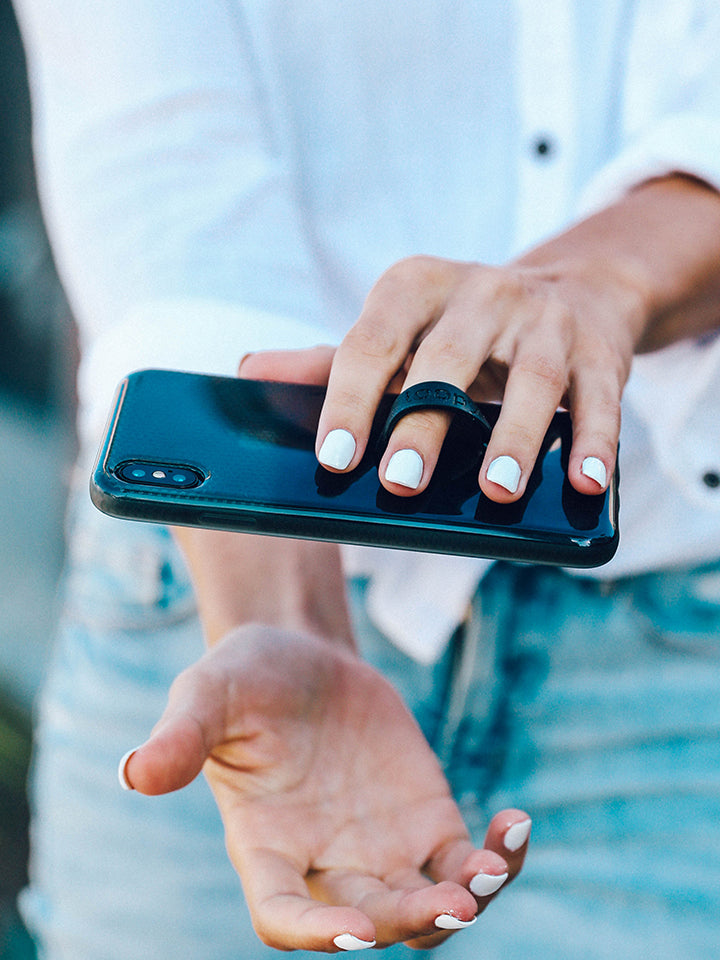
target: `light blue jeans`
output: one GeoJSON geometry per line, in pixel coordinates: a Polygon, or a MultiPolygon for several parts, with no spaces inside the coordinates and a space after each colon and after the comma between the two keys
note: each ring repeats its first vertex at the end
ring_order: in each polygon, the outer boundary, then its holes
{"type": "MultiPolygon", "coordinates": [[[[393,679],[415,712],[442,761],[471,828],[480,840],[491,814],[504,806],[521,806],[534,818],[532,846],[523,875],[494,902],[474,927],[460,932],[432,955],[439,960],[615,960],[627,958],[709,960],[720,955],[720,567],[670,572],[604,585],[547,568],[497,564],[486,577],[474,601],[472,620],[432,670],[417,665],[384,640],[363,614],[363,583],[353,584],[358,633],[365,655],[393,679]]],[[[239,883],[225,853],[220,819],[204,779],[168,797],[148,798],[119,790],[115,772],[120,755],[144,740],[163,709],[168,687],[177,673],[201,653],[202,645],[191,585],[170,536],[161,528],[108,519],[82,503],[72,532],[63,615],[55,657],[39,711],[35,762],[32,879],[21,905],[45,960],[258,960],[279,955],[256,940],[243,905],[239,883]]],[[[388,958],[423,956],[402,946],[387,951],[388,958]]]]}

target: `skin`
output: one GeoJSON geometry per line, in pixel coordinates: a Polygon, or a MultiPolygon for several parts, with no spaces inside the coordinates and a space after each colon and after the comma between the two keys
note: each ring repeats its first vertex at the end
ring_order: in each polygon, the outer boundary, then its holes
{"type": "MultiPolygon", "coordinates": [[[[562,404],[570,409],[575,433],[568,475],[576,490],[593,494],[606,487],[581,472],[585,457],[598,458],[610,479],[615,465],[620,426],[620,401],[635,353],[657,349],[684,337],[697,336],[717,327],[720,290],[720,196],[706,185],[688,177],[676,176],[644,184],[614,205],[581,222],[503,268],[420,256],[401,261],[386,271],[370,293],[360,316],[329,361],[327,397],[319,424],[317,450],[331,429],[344,428],[356,439],[356,451],[346,470],[354,469],[362,455],[381,395],[398,382],[403,389],[425,380],[445,380],[468,391],[476,399],[503,399],[502,410],[480,470],[479,485],[487,496],[501,503],[521,498],[552,414],[562,404]],[[517,490],[510,491],[487,479],[488,466],[499,456],[511,456],[522,470],[517,490]]],[[[406,497],[421,492],[428,484],[448,425],[446,415],[425,411],[406,416],[396,427],[380,467],[381,482],[394,494],[406,497]],[[417,451],[425,465],[419,486],[413,490],[385,480],[385,470],[394,452],[407,449],[417,451]]],[[[248,357],[243,365],[243,376],[280,378],[282,360],[277,355],[248,357]]],[[[304,363],[303,352],[284,362],[285,372],[304,363]]]]}
{"type": "Polygon", "coordinates": [[[492,898],[477,898],[467,889],[476,873],[516,876],[527,846],[513,853],[502,845],[509,826],[528,820],[522,811],[506,810],[492,819],[483,849],[475,850],[434,755],[393,687],[342,645],[293,631],[253,624],[235,629],[174,682],[166,712],[149,740],[127,763],[126,776],[135,789],[152,796],[182,787],[203,770],[216,798],[225,825],[228,853],[240,876],[257,933],[266,944],[283,949],[335,951],[334,939],[344,933],[380,945],[406,940],[417,946],[434,946],[449,934],[437,930],[434,919],[444,914],[469,922],[492,898]]]}
{"type": "Polygon", "coordinates": [[[402,941],[428,948],[453,935],[436,927],[439,915],[470,922],[493,898],[471,895],[469,882],[477,873],[514,878],[522,866],[528,843],[511,852],[503,846],[508,829],[529,819],[522,810],[501,810],[490,823],[483,848],[473,846],[438,762],[401,698],[380,674],[357,658],[337,545],[178,527],[174,534],[189,562],[209,652],[180,676],[170,691],[168,707],[146,743],[134,752],[123,767],[127,784],[147,795],[163,794],[187,786],[202,770],[214,793],[225,826],[227,851],[239,874],[257,935],[272,947],[336,952],[335,938],[344,933],[383,945],[402,941]]]}
{"type": "MultiPolygon", "coordinates": [[[[215,794],[225,827],[229,854],[241,878],[257,932],[266,943],[284,949],[336,950],[335,937],[346,932],[363,941],[433,946],[449,935],[434,926],[440,914],[468,921],[489,902],[468,892],[475,873],[517,875],[527,847],[511,852],[503,844],[510,826],[528,821],[522,810],[504,810],[491,821],[483,849],[473,847],[434,756],[396,692],[356,656],[336,546],[197,530],[176,531],[192,573],[209,648],[205,657],[178,678],[171,691],[168,707],[147,743],[132,754],[124,770],[130,785],[146,794],[181,788],[203,770],[215,794]]],[[[241,376],[329,383],[318,434],[318,450],[330,429],[347,429],[357,441],[351,470],[361,457],[380,395],[427,379],[451,381],[478,398],[503,398],[503,407],[478,478],[488,497],[506,503],[521,496],[551,415],[561,402],[570,408],[575,433],[568,475],[578,491],[597,493],[601,485],[581,471],[586,456],[600,459],[609,478],[615,465],[622,392],[635,354],[716,329],[720,314],[720,196],[689,177],[676,176],[649,183],[503,268],[414,256],[388,269],[370,293],[360,318],[338,348],[250,355],[241,362],[241,376]],[[514,493],[487,479],[488,465],[499,455],[514,457],[522,471],[514,493]]],[[[425,467],[417,490],[382,481],[395,494],[410,496],[427,486],[448,422],[433,411],[408,416],[397,425],[380,468],[382,477],[392,453],[408,448],[420,453],[425,467]]]]}

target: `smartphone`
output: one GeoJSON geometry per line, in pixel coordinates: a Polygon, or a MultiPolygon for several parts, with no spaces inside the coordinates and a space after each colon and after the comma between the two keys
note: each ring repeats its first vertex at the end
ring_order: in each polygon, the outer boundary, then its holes
{"type": "MultiPolygon", "coordinates": [[[[611,559],[618,545],[617,470],[607,491],[593,497],[575,492],[566,476],[572,433],[569,415],[561,411],[554,416],[524,496],[513,504],[497,504],[483,495],[476,480],[485,445],[467,434],[460,417],[453,421],[429,487],[418,496],[398,497],[385,490],[378,480],[379,440],[393,397],[385,397],[377,413],[370,441],[361,463],[348,474],[333,474],[320,466],[314,454],[315,435],[325,389],[317,386],[237,379],[163,370],[143,370],[126,377],[118,388],[90,483],[92,500],[100,510],[115,517],[300,538],[577,567],[595,567],[611,559]]],[[[497,419],[499,405],[479,405],[491,426],[497,419]]]]}

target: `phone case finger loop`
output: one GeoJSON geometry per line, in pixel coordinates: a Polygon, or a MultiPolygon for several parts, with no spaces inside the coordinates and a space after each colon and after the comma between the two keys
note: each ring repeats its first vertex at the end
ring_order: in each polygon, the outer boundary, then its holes
{"type": "Polygon", "coordinates": [[[384,453],[394,428],[401,419],[411,413],[423,409],[444,409],[460,415],[467,425],[471,426],[476,445],[475,453],[483,452],[489,439],[492,427],[476,403],[461,389],[447,382],[441,381],[425,381],[411,387],[399,394],[393,403],[380,435],[377,446],[378,458],[384,453]]]}

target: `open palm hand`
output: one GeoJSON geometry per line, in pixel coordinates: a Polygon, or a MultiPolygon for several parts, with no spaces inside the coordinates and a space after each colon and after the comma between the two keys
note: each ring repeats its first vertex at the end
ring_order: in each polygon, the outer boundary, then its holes
{"type": "Polygon", "coordinates": [[[483,850],[474,848],[435,756],[397,693],[375,670],[335,644],[309,636],[262,626],[245,626],[234,631],[175,681],[166,711],[148,742],[131,756],[125,768],[126,780],[143,793],[158,794],[184,786],[203,768],[223,817],[229,854],[241,878],[257,933],[268,944],[283,949],[354,949],[403,941],[429,947],[472,921],[494,891],[520,870],[524,853],[529,821],[521,811],[504,811],[492,820],[483,850]]]}

